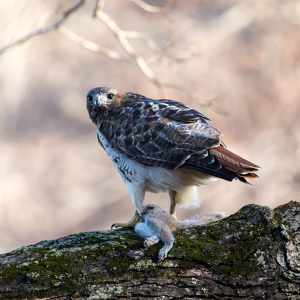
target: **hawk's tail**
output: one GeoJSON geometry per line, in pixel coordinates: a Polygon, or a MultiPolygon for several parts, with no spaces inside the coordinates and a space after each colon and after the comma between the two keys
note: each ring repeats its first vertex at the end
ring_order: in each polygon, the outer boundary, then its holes
{"type": "Polygon", "coordinates": [[[247,182],[246,178],[256,178],[260,177],[254,172],[257,172],[260,168],[260,167],[249,161],[248,161],[237,155],[225,148],[221,146],[214,148],[212,148],[209,150],[211,154],[217,158],[222,165],[222,167],[234,173],[235,174],[235,178],[239,180],[244,183],[245,183],[252,185],[248,182],[247,182]]]}

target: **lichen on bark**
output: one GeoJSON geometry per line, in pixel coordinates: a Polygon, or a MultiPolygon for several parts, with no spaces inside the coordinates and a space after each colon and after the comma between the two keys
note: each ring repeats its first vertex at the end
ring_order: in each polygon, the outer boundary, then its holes
{"type": "Polygon", "coordinates": [[[175,242],[165,261],[158,261],[157,256],[161,244],[153,246],[147,251],[143,251],[143,241],[133,231],[124,229],[74,234],[67,237],[49,241],[43,241],[34,245],[22,247],[9,253],[0,255],[0,299],[162,299],[175,299],[181,297],[188,299],[233,299],[237,298],[252,299],[298,299],[300,290],[300,236],[299,232],[300,204],[292,201],[273,210],[267,207],[252,204],[245,206],[236,213],[217,222],[184,230],[177,233],[175,242]]]}

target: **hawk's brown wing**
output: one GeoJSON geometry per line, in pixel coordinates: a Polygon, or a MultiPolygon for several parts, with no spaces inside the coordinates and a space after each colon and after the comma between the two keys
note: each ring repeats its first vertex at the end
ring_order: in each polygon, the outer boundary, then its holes
{"type": "Polygon", "coordinates": [[[220,145],[220,134],[214,127],[209,124],[209,119],[200,113],[179,102],[167,100],[145,100],[143,101],[129,102],[120,107],[116,108],[110,115],[107,121],[101,124],[99,129],[107,139],[113,148],[118,148],[132,158],[141,163],[152,166],[159,166],[170,169],[174,169],[184,164],[192,155],[196,153],[202,157],[208,156],[207,149],[220,145]]]}
{"type": "Polygon", "coordinates": [[[99,130],[103,133],[113,148],[117,148],[128,155],[131,158],[143,164],[151,166],[157,166],[169,169],[175,169],[179,167],[183,167],[232,181],[238,175],[232,170],[225,167],[226,163],[222,164],[219,158],[215,154],[211,153],[209,149],[218,147],[221,143],[220,134],[210,123],[209,119],[199,112],[187,106],[182,103],[170,100],[154,100],[143,97],[140,101],[127,102],[121,106],[113,110],[106,121],[99,126],[99,130]]]}

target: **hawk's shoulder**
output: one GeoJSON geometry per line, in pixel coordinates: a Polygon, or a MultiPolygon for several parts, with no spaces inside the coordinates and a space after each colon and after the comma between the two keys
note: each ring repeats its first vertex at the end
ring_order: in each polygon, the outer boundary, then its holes
{"type": "Polygon", "coordinates": [[[167,99],[160,99],[156,100],[145,97],[141,95],[137,94],[128,93],[127,100],[119,107],[112,112],[110,119],[112,120],[118,117],[118,114],[124,114],[134,118],[139,117],[151,117],[158,116],[163,117],[170,120],[177,121],[185,123],[189,123],[199,121],[206,123],[210,122],[210,119],[205,116],[201,113],[194,109],[180,102],[167,99]]]}

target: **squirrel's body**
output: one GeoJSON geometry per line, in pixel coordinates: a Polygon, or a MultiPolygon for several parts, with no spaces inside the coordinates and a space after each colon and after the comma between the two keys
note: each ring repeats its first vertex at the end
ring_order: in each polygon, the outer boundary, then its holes
{"type": "Polygon", "coordinates": [[[143,207],[140,216],[140,222],[135,226],[135,230],[141,237],[145,238],[144,244],[145,248],[149,248],[150,246],[155,244],[161,241],[164,243],[164,247],[159,251],[159,259],[161,260],[167,257],[167,254],[172,247],[175,240],[173,233],[177,230],[205,224],[221,219],[225,215],[221,213],[210,212],[195,216],[194,218],[182,221],[179,221],[174,217],[160,207],[153,204],[149,204],[143,207]]]}

